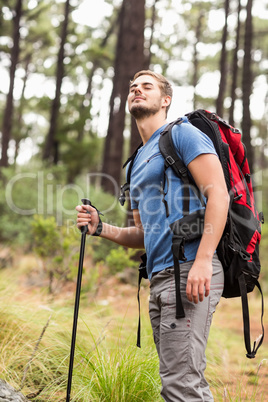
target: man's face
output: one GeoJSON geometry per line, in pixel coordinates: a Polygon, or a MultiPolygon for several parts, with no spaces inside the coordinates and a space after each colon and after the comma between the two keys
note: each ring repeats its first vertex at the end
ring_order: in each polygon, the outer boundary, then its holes
{"type": "Polygon", "coordinates": [[[153,77],[148,75],[142,75],[135,80],[130,86],[128,98],[128,107],[130,112],[134,117],[136,119],[142,119],[151,116],[155,114],[161,109],[163,102],[163,97],[160,90],[157,80],[153,77]]]}

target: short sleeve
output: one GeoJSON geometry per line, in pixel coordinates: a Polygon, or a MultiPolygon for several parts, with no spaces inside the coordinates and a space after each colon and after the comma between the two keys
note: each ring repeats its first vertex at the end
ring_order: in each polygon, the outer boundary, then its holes
{"type": "Polygon", "coordinates": [[[213,154],[217,155],[216,151],[212,142],[210,138],[204,133],[199,130],[186,120],[182,124],[174,126],[172,132],[172,138],[176,149],[180,157],[186,166],[193,160],[198,156],[202,154],[213,154]]]}

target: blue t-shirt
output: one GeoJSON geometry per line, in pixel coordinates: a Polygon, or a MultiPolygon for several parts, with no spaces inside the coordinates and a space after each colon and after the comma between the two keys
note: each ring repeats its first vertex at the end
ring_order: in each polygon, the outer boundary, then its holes
{"type": "MultiPolygon", "coordinates": [[[[153,134],[145,145],[140,148],[135,159],[131,172],[130,187],[131,208],[140,210],[139,212],[144,231],[144,239],[145,249],[147,256],[147,268],[149,280],[153,274],[151,273],[160,271],[168,267],[173,266],[173,257],[171,249],[172,241],[172,233],[169,225],[183,216],[182,212],[183,206],[183,182],[173,171],[171,167],[166,170],[167,180],[164,181],[164,159],[161,154],[158,146],[160,134],[166,126],[165,124],[153,134]],[[165,192],[167,191],[165,198],[167,200],[169,209],[169,216],[167,219],[165,207],[162,201],[163,197],[161,193],[161,183],[165,183],[165,192]]],[[[183,116],[183,123],[179,125],[175,125],[172,130],[172,138],[178,154],[186,166],[199,155],[208,153],[217,155],[212,142],[205,134],[189,123],[187,118],[183,116]]],[[[185,244],[185,255],[188,261],[194,260],[200,241],[199,239],[185,244]]],[[[189,208],[191,213],[201,208],[201,202],[192,190],[190,190],[190,203],[189,208]]]]}

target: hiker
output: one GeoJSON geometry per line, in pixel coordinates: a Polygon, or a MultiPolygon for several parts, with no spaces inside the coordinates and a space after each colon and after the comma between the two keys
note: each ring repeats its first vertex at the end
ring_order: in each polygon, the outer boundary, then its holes
{"type": "MultiPolygon", "coordinates": [[[[171,249],[172,243],[172,234],[169,225],[183,216],[183,182],[174,173],[172,169],[167,169],[164,190],[169,211],[168,215],[163,201],[164,159],[159,151],[158,145],[160,134],[167,125],[167,114],[172,98],[172,88],[169,82],[161,75],[148,70],[137,72],[129,86],[128,105],[129,111],[135,119],[143,144],[136,155],[131,173],[130,197],[135,226],[124,228],[112,226],[101,222],[97,210],[91,206],[77,206],[77,228],[88,225],[88,234],[101,236],[123,246],[146,250],[147,258],[147,271],[150,282],[150,292],[149,311],[154,340],[160,361],[160,374],[162,385],[161,395],[165,401],[173,402],[178,401],[214,401],[204,374],[206,363],[205,350],[213,314],[222,294],[224,282],[223,269],[215,251],[224,229],[228,210],[229,198],[221,164],[211,141],[207,136],[189,123],[185,116],[181,125],[175,125],[172,129],[172,137],[176,150],[188,169],[189,174],[200,190],[206,203],[203,234],[201,238],[185,243],[184,252],[186,261],[180,261],[180,281],[181,297],[185,314],[184,318],[175,319],[176,302],[173,257],[171,249]]],[[[190,188],[189,213],[200,210],[200,200],[190,188]]]]}

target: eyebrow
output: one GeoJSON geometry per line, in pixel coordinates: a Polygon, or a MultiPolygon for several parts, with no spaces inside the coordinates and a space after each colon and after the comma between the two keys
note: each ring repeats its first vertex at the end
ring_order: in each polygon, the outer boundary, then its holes
{"type": "MultiPolygon", "coordinates": [[[[143,82],[141,83],[144,87],[145,85],[149,85],[153,86],[153,83],[149,82],[143,82]]],[[[137,87],[138,84],[132,83],[129,88],[137,87]]]]}

